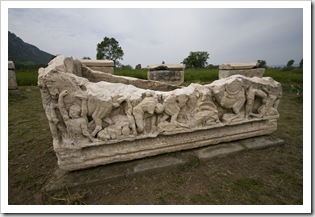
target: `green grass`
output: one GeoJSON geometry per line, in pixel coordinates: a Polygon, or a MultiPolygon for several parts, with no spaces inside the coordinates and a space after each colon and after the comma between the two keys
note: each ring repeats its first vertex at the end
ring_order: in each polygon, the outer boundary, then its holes
{"type": "Polygon", "coordinates": [[[210,83],[213,81],[218,79],[218,74],[219,70],[217,69],[185,69],[185,75],[184,80],[186,85],[192,83],[198,83],[203,84],[210,83]]]}
{"type": "Polygon", "coordinates": [[[127,70],[129,69],[115,69],[115,70],[114,74],[117,75],[121,76],[125,76],[137,78],[147,80],[147,69],[127,70]]]}
{"type": "Polygon", "coordinates": [[[35,86],[37,85],[38,71],[35,69],[17,69],[15,70],[16,74],[17,85],[20,86],[35,86]]]}
{"type": "Polygon", "coordinates": [[[303,82],[303,72],[297,68],[291,68],[293,69],[286,71],[288,70],[280,69],[268,68],[264,74],[264,77],[271,77],[275,80],[281,83],[291,84],[294,83],[298,83],[302,84],[303,82]]]}
{"type": "MultiPolygon", "coordinates": [[[[286,69],[276,68],[268,68],[265,73],[263,77],[271,77],[275,80],[281,83],[285,84],[290,88],[292,88],[292,85],[298,88],[298,89],[302,87],[303,81],[303,71],[299,68],[286,69]]],[[[219,71],[218,69],[185,69],[184,85],[187,85],[191,83],[198,83],[203,84],[210,83],[218,79],[218,75],[219,71]]],[[[16,74],[17,82],[18,86],[37,86],[38,68],[20,68],[16,70],[16,74]]],[[[147,80],[147,69],[134,70],[126,69],[115,69],[114,75],[127,76],[147,80]]]]}

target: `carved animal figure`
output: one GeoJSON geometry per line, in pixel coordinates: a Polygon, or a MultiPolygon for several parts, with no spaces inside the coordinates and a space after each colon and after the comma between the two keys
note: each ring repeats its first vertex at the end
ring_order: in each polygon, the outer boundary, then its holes
{"type": "Polygon", "coordinates": [[[89,81],[85,78],[79,77],[69,73],[61,73],[57,71],[52,70],[43,76],[42,78],[48,89],[52,98],[58,98],[59,94],[64,90],[68,90],[68,94],[64,98],[65,109],[69,110],[71,106],[75,104],[79,106],[81,105],[81,101],[75,95],[87,95],[87,108],[88,106],[87,116],[92,117],[95,122],[96,126],[94,130],[91,134],[94,137],[102,128],[102,120],[106,118],[112,112],[113,108],[117,107],[126,99],[125,97],[113,98],[109,96],[104,95],[100,96],[94,93],[95,91],[91,89],[89,85],[88,86],[89,81]]]}
{"type": "Polygon", "coordinates": [[[63,98],[68,94],[68,90],[64,90],[60,93],[58,101],[60,111],[67,128],[67,131],[69,136],[73,141],[77,141],[76,143],[82,142],[82,140],[86,137],[90,139],[90,141],[94,142],[98,141],[98,140],[91,136],[91,135],[88,131],[88,121],[86,115],[87,110],[86,105],[86,99],[81,97],[82,103],[81,109],[78,105],[75,104],[71,106],[68,113],[65,108],[63,98]]]}
{"type": "Polygon", "coordinates": [[[182,107],[185,106],[185,105],[189,98],[186,94],[174,95],[176,94],[169,94],[165,99],[163,103],[164,110],[164,114],[162,118],[159,120],[162,122],[166,120],[170,117],[171,117],[170,123],[176,125],[183,127],[187,127],[187,126],[178,122],[177,123],[177,118],[182,107]]]}
{"type": "Polygon", "coordinates": [[[265,114],[267,98],[267,94],[263,91],[250,86],[246,92],[246,100],[247,98],[245,109],[245,117],[247,118],[250,116],[259,117],[263,117],[265,114]],[[253,109],[254,100],[257,98],[260,98],[260,105],[258,109],[257,110],[258,114],[256,114],[252,111],[253,109]]]}
{"type": "Polygon", "coordinates": [[[157,97],[153,96],[153,94],[149,92],[147,92],[144,97],[142,101],[136,106],[133,109],[133,113],[137,127],[138,132],[140,133],[144,132],[145,128],[145,122],[144,120],[146,112],[150,115],[151,119],[151,132],[156,131],[156,117],[155,113],[158,114],[163,112],[163,107],[158,101],[157,97]]]}

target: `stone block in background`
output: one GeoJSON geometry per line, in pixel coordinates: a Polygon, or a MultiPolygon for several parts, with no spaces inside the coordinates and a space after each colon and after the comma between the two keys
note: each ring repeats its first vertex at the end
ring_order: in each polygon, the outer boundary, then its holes
{"type": "Polygon", "coordinates": [[[225,63],[219,66],[219,69],[228,70],[246,69],[248,69],[257,68],[258,64],[257,62],[237,62],[235,63],[225,63]]]}
{"type": "Polygon", "coordinates": [[[235,70],[219,70],[219,79],[224,78],[231,77],[229,76],[236,75],[242,75],[248,77],[262,77],[265,71],[265,69],[263,68],[255,68],[251,69],[235,70]]]}
{"type": "Polygon", "coordinates": [[[17,89],[17,84],[15,72],[15,67],[13,61],[8,61],[8,88],[9,90],[13,90],[17,89]]]}
{"type": "Polygon", "coordinates": [[[162,82],[173,85],[179,85],[183,83],[184,81],[184,71],[185,65],[183,64],[163,64],[159,65],[148,65],[148,70],[147,74],[148,80],[152,80],[162,82]]]}
{"type": "Polygon", "coordinates": [[[111,60],[81,60],[81,63],[88,67],[89,68],[93,70],[102,72],[112,74],[114,73],[114,62],[111,60]]]}
{"type": "Polygon", "coordinates": [[[247,63],[226,63],[219,66],[219,79],[225,78],[229,77],[233,75],[242,75],[248,77],[262,77],[265,71],[265,69],[263,68],[257,68],[258,64],[257,62],[251,62],[247,63]]]}

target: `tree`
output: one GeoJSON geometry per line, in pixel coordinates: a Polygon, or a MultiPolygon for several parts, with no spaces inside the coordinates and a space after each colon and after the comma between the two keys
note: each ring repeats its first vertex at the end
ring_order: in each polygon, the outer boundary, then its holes
{"type": "Polygon", "coordinates": [[[299,64],[299,67],[302,68],[303,68],[303,58],[302,58],[299,64]]]}
{"type": "Polygon", "coordinates": [[[258,68],[266,68],[267,66],[266,61],[264,60],[257,60],[258,64],[258,68]]]}
{"type": "Polygon", "coordinates": [[[102,42],[98,43],[97,46],[97,53],[96,57],[98,60],[103,59],[113,60],[115,66],[119,63],[118,61],[119,59],[123,60],[123,57],[124,53],[118,42],[115,38],[111,38],[105,37],[102,42]]]}
{"type": "Polygon", "coordinates": [[[204,68],[208,65],[207,60],[209,57],[209,56],[208,52],[204,51],[200,51],[194,52],[191,51],[189,54],[189,56],[184,59],[182,63],[186,65],[186,68],[204,68]]]}
{"type": "Polygon", "coordinates": [[[293,63],[294,65],[294,60],[289,60],[287,64],[287,67],[292,67],[293,63]]]}
{"type": "Polygon", "coordinates": [[[81,59],[86,60],[92,60],[90,59],[92,58],[85,56],[81,59]]]}

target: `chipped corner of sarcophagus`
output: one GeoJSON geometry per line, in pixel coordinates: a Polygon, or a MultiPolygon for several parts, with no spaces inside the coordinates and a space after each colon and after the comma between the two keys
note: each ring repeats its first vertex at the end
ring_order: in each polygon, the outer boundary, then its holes
{"type": "Polygon", "coordinates": [[[159,91],[140,88],[129,84],[106,82],[107,81],[92,82],[82,76],[81,62],[70,57],[59,56],[49,63],[48,67],[39,69],[38,83],[41,93],[42,101],[53,139],[53,146],[57,156],[59,167],[64,170],[76,170],[110,163],[135,159],[175,151],[195,148],[203,146],[273,133],[277,128],[277,121],[279,114],[277,109],[282,93],[281,84],[268,77],[247,77],[240,75],[235,75],[215,81],[206,85],[195,84],[169,91],[159,91]]]}

